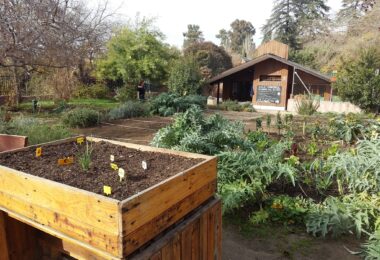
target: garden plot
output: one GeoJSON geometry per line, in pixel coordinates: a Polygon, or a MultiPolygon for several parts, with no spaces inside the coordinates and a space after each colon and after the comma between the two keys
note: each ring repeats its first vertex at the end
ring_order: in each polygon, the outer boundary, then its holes
{"type": "Polygon", "coordinates": [[[72,138],[42,145],[34,146],[0,154],[0,200],[0,208],[10,215],[42,230],[61,238],[69,238],[79,244],[84,242],[92,250],[102,256],[125,257],[207,200],[216,192],[216,161],[214,157],[172,151],[93,138],[83,139],[72,138]],[[91,162],[88,168],[83,166],[83,156],[91,150],[91,162]]]}

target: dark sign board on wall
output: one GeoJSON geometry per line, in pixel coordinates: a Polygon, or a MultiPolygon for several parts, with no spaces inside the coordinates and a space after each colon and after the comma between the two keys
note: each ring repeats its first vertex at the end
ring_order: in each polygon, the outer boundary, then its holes
{"type": "Polygon", "coordinates": [[[281,86],[258,86],[257,89],[257,102],[266,102],[279,104],[281,100],[281,86]]]}

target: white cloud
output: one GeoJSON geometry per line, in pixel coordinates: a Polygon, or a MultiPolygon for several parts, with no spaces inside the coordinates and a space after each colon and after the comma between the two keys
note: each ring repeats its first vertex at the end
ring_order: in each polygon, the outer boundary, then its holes
{"type": "MultiPolygon", "coordinates": [[[[262,35],[260,29],[270,15],[273,5],[272,1],[264,0],[246,0],[222,1],[193,0],[189,1],[181,1],[163,0],[159,1],[149,0],[109,0],[111,8],[121,7],[117,12],[130,18],[135,16],[137,12],[142,16],[157,18],[156,25],[166,36],[166,41],[170,44],[180,47],[183,42],[183,38],[182,33],[186,31],[188,24],[198,24],[203,32],[206,40],[210,40],[216,43],[219,43],[215,36],[221,28],[229,29],[232,21],[236,19],[243,19],[251,22],[255,27],[257,32],[254,38],[256,44],[260,44],[262,35]]],[[[340,0],[328,0],[328,4],[332,7],[333,12],[339,9],[341,2],[340,0]]]]}

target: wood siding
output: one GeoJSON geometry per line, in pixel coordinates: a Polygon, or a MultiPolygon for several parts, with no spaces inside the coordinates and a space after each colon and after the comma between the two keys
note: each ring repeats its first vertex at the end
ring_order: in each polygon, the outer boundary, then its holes
{"type": "Polygon", "coordinates": [[[254,105],[264,106],[268,106],[285,107],[286,103],[288,79],[288,65],[272,59],[270,59],[255,65],[254,76],[254,95],[252,101],[254,105]],[[256,102],[258,86],[281,86],[281,97],[279,105],[275,103],[261,102],[256,102]],[[281,81],[260,81],[260,75],[281,76],[281,81]]]}
{"type": "Polygon", "coordinates": [[[273,54],[285,59],[288,59],[289,46],[280,42],[273,40],[259,46],[256,51],[256,56],[258,57],[267,54],[273,54]]]}

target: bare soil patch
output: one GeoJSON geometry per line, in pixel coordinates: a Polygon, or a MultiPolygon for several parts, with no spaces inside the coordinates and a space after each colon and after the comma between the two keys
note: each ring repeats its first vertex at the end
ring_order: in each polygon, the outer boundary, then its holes
{"type": "Polygon", "coordinates": [[[154,152],[149,152],[132,149],[104,142],[92,142],[88,145],[93,149],[90,169],[86,171],[82,169],[78,162],[78,155],[82,153],[87,146],[83,144],[79,145],[75,142],[63,143],[65,144],[42,146],[42,157],[36,157],[34,148],[29,149],[14,153],[0,155],[0,164],[27,173],[61,183],[92,192],[103,195],[103,186],[110,186],[112,190],[111,198],[122,200],[146,189],[170,177],[199,163],[203,159],[194,159],[173,155],[154,152]],[[125,170],[125,178],[121,182],[118,175],[118,171],[111,168],[110,163],[110,155],[114,155],[116,165],[125,170]],[[58,159],[74,156],[74,163],[69,165],[58,166],[58,159]],[[142,161],[146,161],[148,167],[145,171],[142,166],[142,161]]]}

